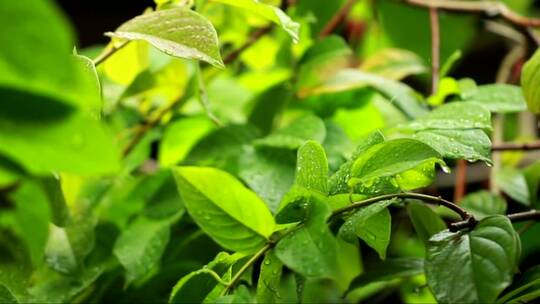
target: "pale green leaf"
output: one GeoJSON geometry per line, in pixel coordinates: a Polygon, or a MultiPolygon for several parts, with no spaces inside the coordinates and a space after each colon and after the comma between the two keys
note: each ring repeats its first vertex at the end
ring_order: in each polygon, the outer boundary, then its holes
{"type": "Polygon", "coordinates": [[[183,8],[172,8],[148,13],[138,16],[123,24],[114,32],[106,33],[110,36],[130,40],[142,40],[148,42],[160,50],[172,56],[182,58],[195,59],[207,62],[218,67],[224,67],[219,51],[219,44],[217,35],[215,30],[211,23],[203,16],[191,10],[183,8]]]}
{"type": "Polygon", "coordinates": [[[492,112],[503,113],[507,113],[524,111],[526,108],[526,102],[520,87],[507,84],[492,84],[488,85],[483,85],[478,87],[476,92],[470,96],[468,96],[465,100],[479,103],[492,112]]]}
{"type": "Polygon", "coordinates": [[[292,37],[294,41],[299,41],[299,33],[300,25],[292,20],[287,14],[280,9],[271,5],[266,4],[261,2],[257,0],[211,0],[212,2],[216,2],[238,7],[256,15],[260,16],[280,26],[284,30],[292,37]]]}
{"type": "Polygon", "coordinates": [[[328,194],[328,164],[325,152],[322,146],[315,141],[308,141],[298,149],[295,184],[301,187],[303,187],[309,190],[317,191],[323,194],[328,194]]]}
{"type": "Polygon", "coordinates": [[[495,176],[495,181],[502,191],[515,200],[523,205],[530,206],[531,202],[531,198],[530,193],[528,189],[527,181],[523,173],[513,168],[508,167],[500,170],[495,176]]]}
{"type": "Polygon", "coordinates": [[[491,142],[489,137],[480,129],[451,130],[449,129],[430,129],[416,132],[413,136],[413,138],[426,143],[440,153],[444,158],[453,159],[465,159],[471,162],[480,160],[491,164],[491,142]]]}
{"type": "Polygon", "coordinates": [[[258,146],[264,146],[281,148],[296,149],[310,139],[322,143],[326,136],[326,129],[323,121],[315,115],[305,115],[295,120],[288,125],[276,131],[261,139],[255,140],[254,144],[258,146]]]}
{"type": "Polygon", "coordinates": [[[538,73],[540,66],[540,50],[537,50],[534,54],[524,65],[522,69],[521,78],[521,84],[524,96],[530,111],[537,114],[540,113],[540,73],[538,73]]]}
{"type": "Polygon", "coordinates": [[[170,231],[170,222],[166,220],[157,221],[148,219],[141,217],[128,226],[122,233],[117,240],[114,246],[114,254],[126,271],[126,279],[128,283],[140,278],[146,274],[154,267],[158,265],[166,246],[169,241],[170,231]]]}
{"type": "Polygon", "coordinates": [[[444,231],[432,237],[428,246],[425,267],[428,284],[433,292],[436,299],[442,303],[493,303],[499,294],[511,283],[514,270],[516,269],[519,256],[520,241],[518,236],[509,220],[503,216],[498,215],[483,218],[472,231],[452,233],[444,231]],[[452,269],[460,271],[448,271],[452,269]]]}
{"type": "Polygon", "coordinates": [[[397,49],[387,48],[389,49],[384,49],[366,58],[359,67],[361,70],[395,80],[400,80],[408,76],[427,73],[428,70],[425,63],[421,58],[414,53],[404,49],[397,49]]]}
{"type": "Polygon", "coordinates": [[[201,228],[205,232],[224,248],[240,252],[251,253],[262,247],[274,230],[275,222],[269,210],[261,199],[253,192],[240,183],[236,178],[225,172],[217,169],[205,167],[176,167],[174,171],[181,197],[190,215],[201,228]]]}
{"type": "Polygon", "coordinates": [[[428,114],[417,119],[409,124],[408,124],[407,128],[417,131],[431,129],[443,129],[447,130],[466,129],[477,129],[490,130],[492,129],[490,112],[480,104],[472,102],[453,102],[440,106],[428,114]]]}

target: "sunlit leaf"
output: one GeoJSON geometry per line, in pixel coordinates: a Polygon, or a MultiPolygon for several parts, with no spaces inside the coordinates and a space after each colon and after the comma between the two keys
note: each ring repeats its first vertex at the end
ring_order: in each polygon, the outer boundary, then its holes
{"type": "Polygon", "coordinates": [[[524,95],[527,102],[528,108],[531,112],[536,113],[540,113],[540,89],[539,91],[540,75],[537,73],[540,68],[540,51],[536,51],[532,57],[525,63],[522,70],[521,79],[521,83],[524,95]]]}

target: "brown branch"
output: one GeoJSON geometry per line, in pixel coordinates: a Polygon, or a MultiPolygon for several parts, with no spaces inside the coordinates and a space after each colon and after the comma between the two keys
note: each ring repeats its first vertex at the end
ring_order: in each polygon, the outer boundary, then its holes
{"type": "Polygon", "coordinates": [[[273,29],[273,25],[269,25],[254,32],[253,33],[244,44],[237,49],[228,54],[223,60],[224,64],[229,64],[233,62],[238,58],[241,53],[250,47],[256,42],[263,36],[268,33],[273,29]]]}
{"type": "Polygon", "coordinates": [[[323,38],[328,36],[333,33],[338,26],[343,23],[343,22],[347,17],[349,13],[353,7],[356,1],[354,0],[347,0],[347,1],[343,6],[328,22],[323,28],[319,34],[319,38],[323,38]]]}
{"type": "MultiPolygon", "coordinates": [[[[511,214],[506,215],[509,220],[513,222],[518,222],[530,220],[540,221],[540,211],[536,210],[531,210],[529,211],[511,214]]],[[[463,221],[457,222],[450,224],[450,231],[454,231],[452,232],[458,231],[462,229],[469,228],[473,228],[475,224],[465,220],[463,221]]]]}
{"type": "Polygon", "coordinates": [[[438,205],[443,206],[459,214],[463,221],[472,222],[476,222],[473,216],[468,212],[464,209],[457,205],[452,202],[446,200],[439,197],[424,194],[414,193],[397,193],[391,194],[383,195],[352,203],[352,204],[334,211],[328,221],[331,221],[337,217],[347,212],[368,206],[384,200],[389,200],[397,198],[404,199],[408,198],[411,199],[417,199],[422,201],[428,204],[438,205]]]}
{"type": "Polygon", "coordinates": [[[440,28],[438,12],[437,8],[432,7],[429,9],[430,13],[430,17],[431,39],[431,61],[432,83],[432,94],[436,94],[438,90],[439,77],[440,63],[440,28]]]}
{"type": "Polygon", "coordinates": [[[454,197],[454,201],[459,202],[464,197],[466,192],[467,170],[467,163],[465,160],[461,159],[457,161],[457,167],[455,179],[454,197]]]}
{"type": "Polygon", "coordinates": [[[493,145],[491,149],[493,151],[521,151],[536,150],[540,150],[540,141],[536,141],[538,142],[526,143],[504,143],[493,145]]]}
{"type": "Polygon", "coordinates": [[[503,2],[483,1],[471,1],[449,0],[406,0],[407,3],[413,5],[421,7],[443,9],[441,10],[483,13],[490,17],[496,17],[498,16],[516,25],[527,28],[530,27],[540,27],[540,19],[524,17],[518,14],[509,9],[503,2]]]}
{"type": "Polygon", "coordinates": [[[130,41],[131,40],[126,40],[117,46],[114,46],[114,45],[108,48],[104,49],[104,51],[94,59],[92,60],[95,66],[97,66],[102,63],[118,51],[126,46],[130,41]]]}

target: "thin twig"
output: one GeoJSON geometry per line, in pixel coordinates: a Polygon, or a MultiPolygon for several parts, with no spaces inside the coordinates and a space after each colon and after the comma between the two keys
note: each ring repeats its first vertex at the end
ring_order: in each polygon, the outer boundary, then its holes
{"type": "Polygon", "coordinates": [[[536,150],[540,150],[540,141],[535,141],[537,142],[527,143],[503,143],[497,144],[492,146],[491,150],[494,151],[521,151],[536,150]]]}
{"type": "Polygon", "coordinates": [[[483,1],[471,1],[449,0],[405,0],[409,4],[421,7],[434,8],[451,11],[461,11],[483,13],[490,17],[494,17],[499,16],[512,23],[526,28],[531,27],[540,27],[540,19],[524,17],[518,14],[509,9],[503,2],[483,1]]]}
{"type": "Polygon", "coordinates": [[[118,51],[126,46],[130,41],[131,40],[126,40],[117,46],[114,46],[114,45],[110,47],[105,49],[99,56],[94,59],[93,60],[94,65],[97,66],[102,63],[118,51]]]}
{"type": "Polygon", "coordinates": [[[437,8],[430,7],[430,17],[431,39],[431,56],[432,88],[432,94],[436,94],[438,90],[439,77],[440,63],[440,29],[438,12],[437,8]]]}
{"type": "MultiPolygon", "coordinates": [[[[506,215],[509,220],[513,222],[517,222],[531,220],[539,221],[540,219],[540,211],[536,210],[531,210],[529,211],[511,214],[506,215]]],[[[450,231],[458,231],[465,228],[471,228],[475,225],[474,224],[467,221],[459,221],[461,222],[457,222],[450,224],[450,231]]]]}
{"type": "Polygon", "coordinates": [[[232,289],[241,278],[244,273],[260,258],[268,251],[272,248],[274,244],[272,243],[268,243],[263,247],[248,260],[238,271],[232,278],[227,286],[222,290],[221,295],[224,295],[228,293],[228,291],[232,289]]]}
{"type": "Polygon", "coordinates": [[[455,179],[454,198],[454,201],[459,202],[464,197],[466,192],[467,172],[467,163],[464,159],[459,159],[457,162],[456,174],[455,179]]]}
{"type": "Polygon", "coordinates": [[[355,210],[359,208],[365,207],[378,202],[397,198],[404,199],[408,198],[411,199],[417,199],[429,204],[438,205],[443,206],[459,214],[461,218],[465,221],[469,221],[473,222],[475,221],[472,215],[464,209],[457,205],[452,202],[446,200],[439,197],[424,194],[414,193],[397,193],[391,194],[383,195],[352,203],[352,204],[342,208],[335,210],[331,216],[328,221],[330,221],[341,215],[350,211],[355,210]]]}
{"type": "Polygon", "coordinates": [[[252,34],[245,43],[235,50],[230,53],[225,57],[223,61],[225,65],[229,64],[233,62],[238,58],[241,53],[250,47],[256,42],[263,36],[268,33],[273,29],[273,25],[270,25],[263,28],[259,29],[252,34]]]}
{"type": "Polygon", "coordinates": [[[319,34],[319,38],[323,38],[328,36],[333,33],[338,26],[341,25],[346,18],[353,7],[356,1],[354,0],[347,0],[347,1],[341,8],[328,22],[323,28],[319,34]]]}

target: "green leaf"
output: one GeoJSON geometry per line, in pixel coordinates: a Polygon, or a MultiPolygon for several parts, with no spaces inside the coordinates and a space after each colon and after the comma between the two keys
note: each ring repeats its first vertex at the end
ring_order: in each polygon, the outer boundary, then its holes
{"type": "Polygon", "coordinates": [[[341,193],[349,193],[348,181],[350,177],[352,167],[357,158],[361,155],[367,150],[371,147],[377,144],[384,142],[384,137],[380,131],[375,131],[377,132],[372,133],[362,140],[360,144],[357,147],[351,158],[346,162],[330,177],[329,182],[329,189],[330,195],[340,194],[341,193]]]}
{"type": "Polygon", "coordinates": [[[263,199],[272,212],[276,212],[283,197],[291,187],[294,181],[295,163],[294,153],[289,150],[269,148],[262,148],[256,149],[249,147],[245,152],[240,160],[238,175],[245,183],[263,199]]]}
{"type": "Polygon", "coordinates": [[[362,72],[358,70],[348,69],[341,71],[326,81],[323,85],[318,88],[314,89],[314,94],[329,93],[337,92],[356,89],[368,86],[379,92],[389,100],[400,110],[406,115],[411,118],[415,118],[426,114],[427,110],[421,105],[422,99],[420,95],[411,88],[402,83],[373,74],[362,72]]]}
{"type": "Polygon", "coordinates": [[[128,284],[133,281],[147,274],[153,267],[157,266],[166,247],[169,241],[170,231],[170,222],[166,220],[158,221],[151,220],[141,217],[127,227],[118,238],[114,246],[114,254],[126,271],[126,279],[128,284]]]}
{"type": "Polygon", "coordinates": [[[1,284],[0,285],[0,303],[19,303],[19,301],[17,299],[5,285],[1,284]]]}
{"type": "Polygon", "coordinates": [[[497,215],[483,218],[471,232],[463,232],[453,233],[446,231],[440,233],[432,237],[428,246],[425,267],[428,283],[437,301],[444,303],[493,303],[499,294],[511,283],[514,270],[516,270],[520,244],[519,237],[514,230],[510,221],[504,216],[497,215]]]}
{"type": "Polygon", "coordinates": [[[521,76],[521,84],[524,96],[527,103],[528,109],[532,112],[537,114],[540,113],[540,85],[539,87],[540,79],[540,75],[537,73],[540,68],[540,51],[537,50],[534,54],[524,65],[522,69],[521,76]]]}
{"type": "Polygon", "coordinates": [[[32,182],[24,182],[15,192],[10,194],[10,198],[15,202],[15,209],[14,213],[16,222],[16,233],[20,236],[29,252],[30,257],[34,265],[41,265],[45,248],[49,234],[49,223],[51,216],[50,206],[46,195],[38,185],[32,182]]]}
{"type": "Polygon", "coordinates": [[[296,43],[299,39],[299,33],[300,25],[292,20],[287,14],[280,9],[271,5],[266,4],[255,0],[211,0],[212,2],[216,2],[238,7],[258,16],[262,17],[278,25],[292,37],[296,43]]]}
{"type": "Polygon", "coordinates": [[[80,91],[80,97],[81,101],[79,103],[80,107],[93,118],[100,119],[102,110],[101,86],[98,74],[94,62],[89,58],[85,56],[74,54],[74,60],[82,72],[81,75],[81,80],[84,84],[85,91],[80,91]]]}
{"type": "Polygon", "coordinates": [[[31,173],[38,174],[47,174],[51,171],[58,171],[88,175],[113,173],[119,169],[119,151],[113,143],[113,138],[103,125],[81,112],[68,105],[62,104],[43,96],[31,95],[25,92],[20,91],[0,89],[0,109],[0,152],[18,162],[31,173]]]}
{"type": "Polygon", "coordinates": [[[309,216],[298,228],[281,239],[277,244],[275,248],[276,255],[287,267],[304,276],[310,278],[333,278],[338,268],[337,259],[337,244],[336,240],[326,225],[326,221],[331,214],[331,210],[324,202],[314,201],[311,205],[309,216]]]}
{"type": "Polygon", "coordinates": [[[505,200],[501,197],[487,191],[479,191],[474,193],[470,194],[463,198],[460,205],[465,209],[469,211],[475,218],[479,220],[491,215],[502,215],[506,214],[507,204],[505,200]]]}
{"type": "Polygon", "coordinates": [[[495,176],[495,180],[500,189],[513,199],[522,204],[530,207],[531,202],[531,198],[530,193],[528,189],[527,181],[524,175],[519,171],[509,167],[499,170],[495,176]]]}
{"type": "Polygon", "coordinates": [[[285,127],[276,131],[265,137],[254,141],[255,146],[264,146],[280,148],[296,149],[307,141],[311,139],[321,143],[323,142],[326,135],[326,131],[324,123],[321,119],[313,115],[305,115],[295,120],[285,127]]]}
{"type": "Polygon", "coordinates": [[[249,123],[257,127],[262,131],[263,135],[266,135],[274,129],[277,119],[291,98],[292,96],[292,92],[287,83],[280,83],[271,87],[254,98],[253,107],[248,118],[249,123]]]}
{"type": "Polygon", "coordinates": [[[245,285],[241,285],[234,290],[232,294],[220,297],[215,300],[214,299],[214,303],[219,304],[226,304],[247,303],[256,303],[255,298],[254,300],[249,290],[245,285]]]}
{"type": "Polygon", "coordinates": [[[278,290],[279,290],[282,272],[283,265],[279,259],[275,255],[274,251],[270,251],[266,254],[262,263],[259,278],[257,284],[257,291],[256,295],[258,303],[277,303],[280,297],[278,290]]]}
{"type": "Polygon", "coordinates": [[[159,153],[158,157],[160,165],[165,167],[174,165],[179,163],[185,158],[196,143],[214,128],[213,124],[205,117],[192,117],[175,121],[168,126],[164,133],[163,138],[160,142],[159,153]]]}
{"type": "Polygon", "coordinates": [[[435,174],[435,163],[444,167],[445,165],[441,158],[440,154],[429,146],[419,141],[411,139],[397,139],[384,142],[371,147],[366,151],[355,161],[351,170],[351,177],[349,180],[349,186],[354,187],[360,193],[380,193],[398,189],[405,190],[410,190],[429,185],[433,179],[435,174]]]}
{"type": "Polygon", "coordinates": [[[54,225],[51,225],[48,239],[45,251],[45,260],[50,267],[56,271],[66,274],[74,274],[79,268],[78,262],[76,258],[68,237],[67,231],[63,228],[58,227],[54,225]]]}
{"type": "Polygon", "coordinates": [[[107,33],[110,37],[116,37],[129,40],[142,40],[151,44],[155,47],[171,56],[182,58],[195,59],[207,62],[217,67],[224,67],[219,51],[219,44],[216,32],[212,24],[201,15],[191,10],[183,8],[172,8],[148,13],[134,18],[121,25],[116,31],[107,33]]]}
{"type": "Polygon", "coordinates": [[[445,223],[438,214],[433,211],[432,208],[421,203],[412,201],[408,203],[407,207],[407,211],[414,227],[420,239],[425,243],[427,243],[431,236],[444,230],[447,228],[445,223]]]}
{"type": "Polygon", "coordinates": [[[466,159],[470,161],[482,160],[491,163],[490,157],[491,143],[488,136],[483,132],[491,130],[491,116],[489,110],[477,103],[467,102],[453,102],[440,106],[428,114],[402,127],[403,130],[414,132],[413,137],[426,143],[431,146],[441,154],[444,158],[455,159],[466,159]]]}
{"type": "Polygon", "coordinates": [[[352,243],[356,242],[356,236],[362,239],[367,245],[376,250],[380,258],[384,260],[386,257],[386,250],[390,241],[391,231],[391,218],[390,213],[387,208],[393,201],[388,200],[362,208],[346,219],[339,231],[339,236],[346,241],[352,243]]]}
{"type": "Polygon", "coordinates": [[[48,198],[50,205],[50,209],[52,213],[52,221],[56,226],[63,227],[67,225],[70,219],[70,211],[66,203],[59,179],[53,176],[48,176],[50,177],[45,177],[40,180],[42,186],[48,198]]]}
{"type": "Polygon", "coordinates": [[[273,217],[263,201],[254,193],[242,185],[239,181],[229,174],[218,169],[202,167],[176,167],[174,171],[180,194],[188,211],[197,224],[211,237],[224,248],[240,252],[251,253],[262,247],[274,230],[275,224],[273,217]]]}
{"type": "Polygon", "coordinates": [[[526,108],[526,102],[520,87],[507,84],[493,84],[489,85],[485,85],[479,86],[474,94],[466,98],[466,101],[472,101],[480,104],[492,112],[503,113],[508,113],[524,111],[526,108]]]}
{"type": "Polygon", "coordinates": [[[325,202],[325,196],[315,191],[311,191],[302,187],[294,185],[285,195],[280,204],[280,207],[275,217],[277,223],[283,224],[301,221],[304,221],[309,214],[314,202],[325,202]]]}
{"type": "Polygon", "coordinates": [[[211,262],[201,269],[191,272],[180,279],[174,286],[169,299],[169,303],[202,303],[219,283],[215,277],[209,272],[211,271],[220,277],[224,276],[227,272],[231,273],[231,267],[244,256],[240,254],[233,254],[231,255],[225,252],[220,252],[211,262]]]}
{"type": "Polygon", "coordinates": [[[523,170],[523,174],[526,180],[527,185],[530,199],[531,205],[537,209],[539,209],[538,203],[540,198],[538,194],[538,191],[540,187],[540,161],[536,161],[536,162],[532,164],[523,170]]]}
{"type": "Polygon", "coordinates": [[[531,301],[540,297],[540,266],[538,265],[528,270],[524,273],[516,280],[512,284],[508,289],[509,291],[499,298],[496,303],[527,303],[531,301]]]}
{"type": "Polygon", "coordinates": [[[374,264],[368,264],[364,272],[353,280],[350,284],[345,294],[347,294],[355,289],[365,286],[370,283],[383,281],[387,281],[399,278],[415,276],[424,272],[424,260],[416,258],[397,258],[393,259],[389,259],[385,261],[374,264]]]}
{"type": "Polygon", "coordinates": [[[361,70],[394,80],[399,80],[412,75],[424,74],[428,72],[426,65],[421,58],[414,53],[407,50],[388,48],[377,52],[364,60],[359,67],[361,70]]]}
{"type": "Polygon", "coordinates": [[[298,150],[295,184],[301,187],[303,187],[309,190],[317,191],[323,194],[328,194],[328,164],[325,152],[322,146],[315,141],[310,140],[301,146],[298,150]]]}

